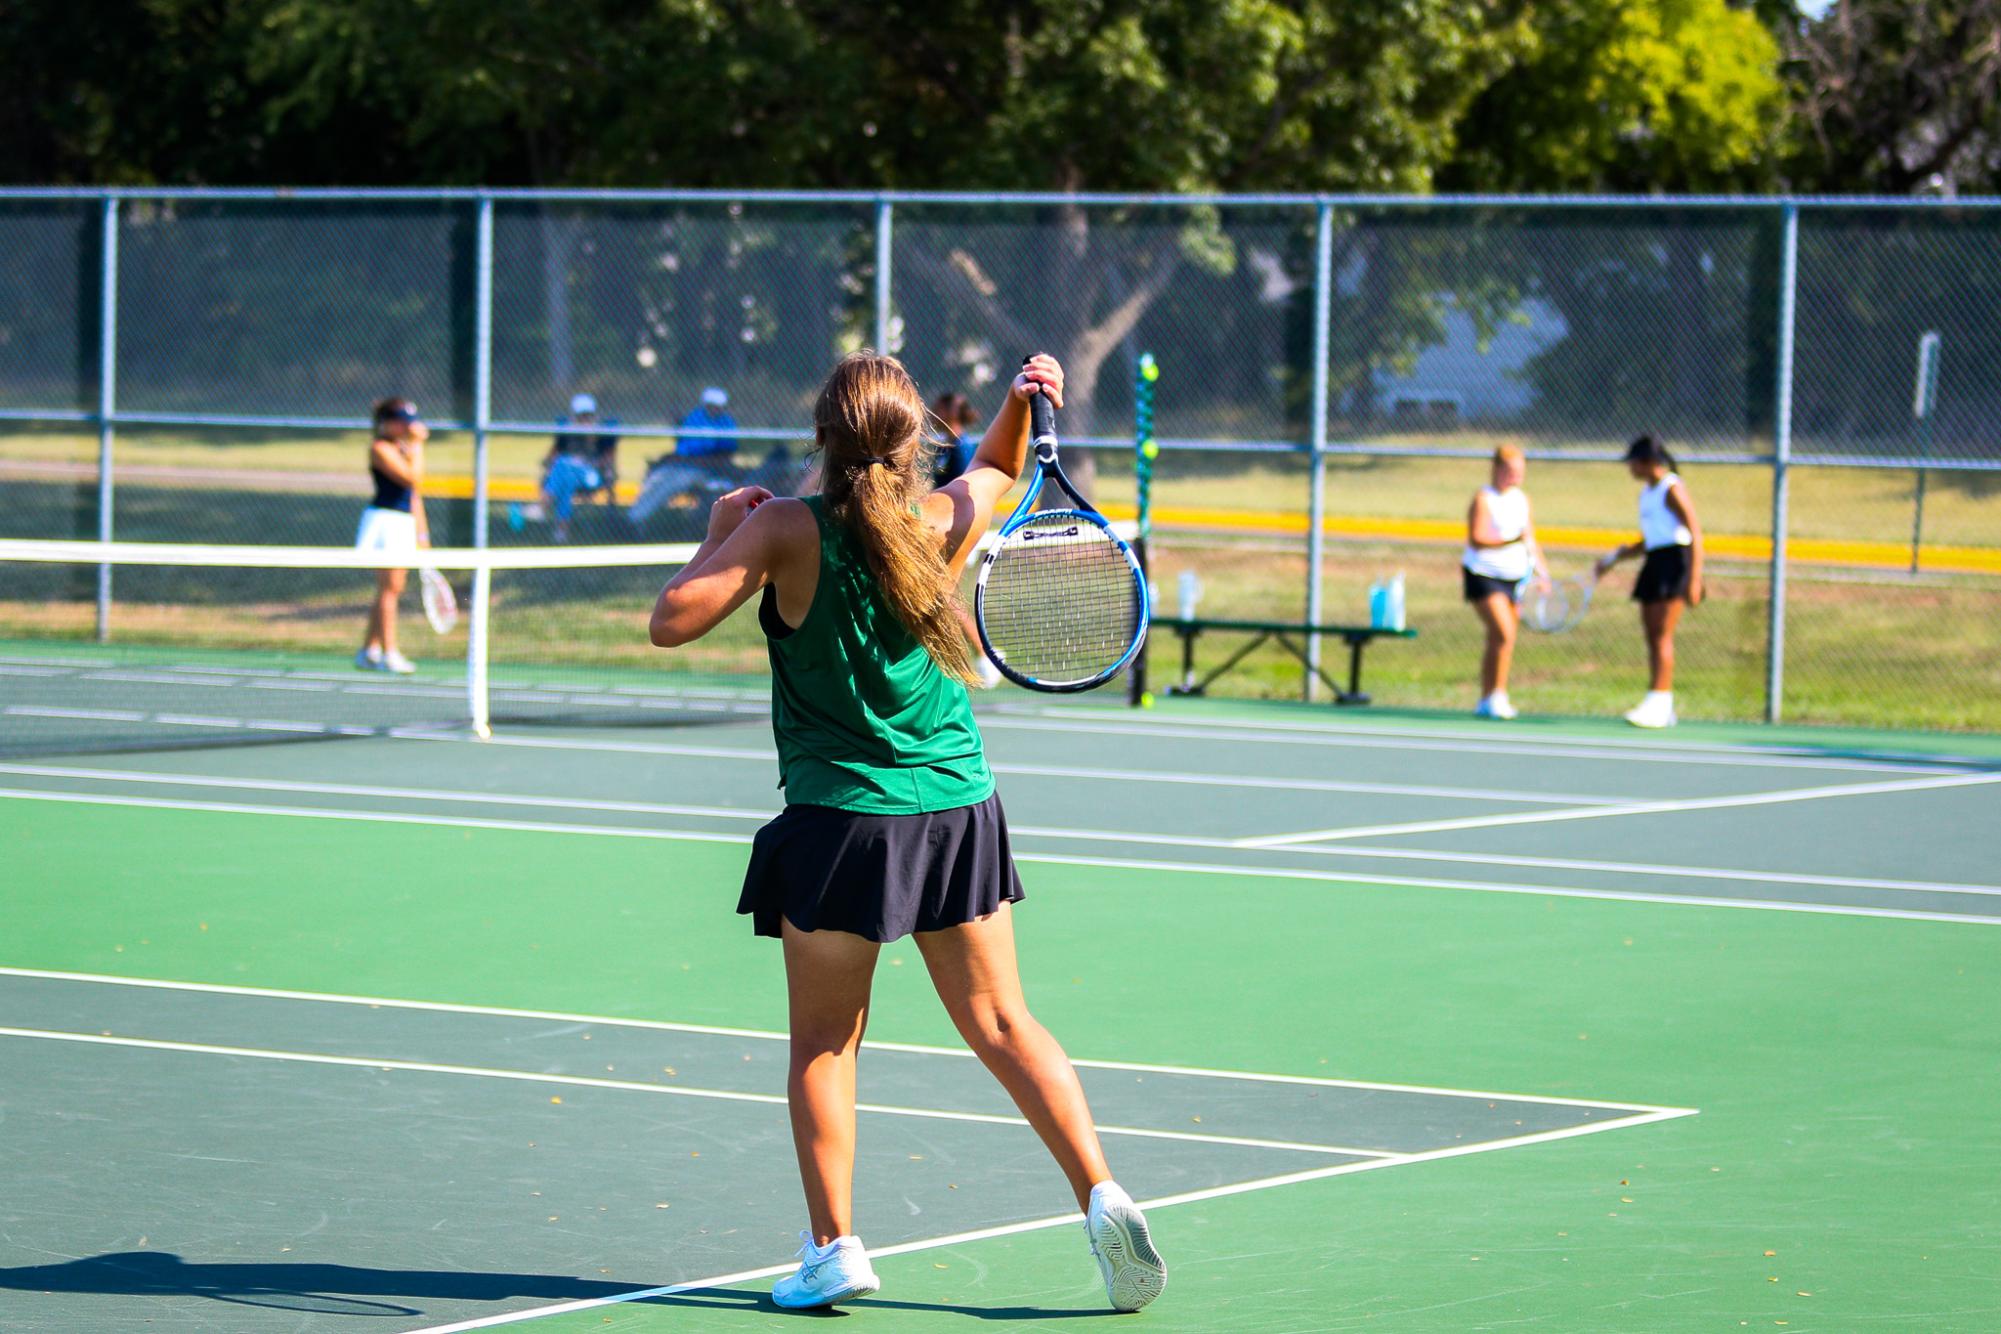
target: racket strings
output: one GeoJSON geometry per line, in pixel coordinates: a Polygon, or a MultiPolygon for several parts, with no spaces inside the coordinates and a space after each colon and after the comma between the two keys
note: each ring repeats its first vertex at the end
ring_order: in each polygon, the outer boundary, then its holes
{"type": "Polygon", "coordinates": [[[1532,586],[1526,591],[1520,606],[1520,616],[1523,624],[1532,630],[1543,633],[1558,633],[1571,629],[1582,620],[1590,605],[1592,590],[1591,582],[1581,576],[1568,579],[1553,581],[1546,586],[1532,586]]]}
{"type": "Polygon", "coordinates": [[[981,624],[997,658],[1012,672],[1050,685],[1093,681],[1109,673],[1128,655],[1142,624],[1137,578],[1130,556],[1108,531],[1072,512],[1037,517],[1004,539],[987,570],[981,597],[981,624]]]}

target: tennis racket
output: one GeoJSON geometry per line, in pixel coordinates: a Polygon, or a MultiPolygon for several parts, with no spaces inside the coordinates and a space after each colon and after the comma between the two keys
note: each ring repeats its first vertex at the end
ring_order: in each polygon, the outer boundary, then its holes
{"type": "Polygon", "coordinates": [[[435,568],[425,567],[419,571],[421,601],[425,615],[433,630],[440,635],[449,634],[456,624],[458,619],[458,607],[453,589],[442,573],[435,568]]]}
{"type": "Polygon", "coordinates": [[[1079,692],[1106,683],[1131,661],[1143,642],[1149,621],[1144,579],[1132,550],[1067,479],[1059,464],[1052,409],[1044,392],[1028,398],[1036,466],[1024,495],[980,565],[975,584],[975,619],[984,652],[1004,677],[1023,687],[1053,693],[1079,692]],[[1046,484],[1053,484],[1072,503],[1070,508],[1036,511],[1035,505],[1046,484]]]}
{"type": "Polygon", "coordinates": [[[1523,626],[1540,633],[1563,633],[1578,624],[1589,610],[1596,582],[1588,573],[1540,584],[1529,581],[1520,605],[1520,618],[1523,626]]]}

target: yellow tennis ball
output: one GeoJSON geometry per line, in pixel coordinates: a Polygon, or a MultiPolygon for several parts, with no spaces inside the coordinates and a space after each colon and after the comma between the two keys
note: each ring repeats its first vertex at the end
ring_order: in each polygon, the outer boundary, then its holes
{"type": "Polygon", "coordinates": [[[1142,455],[1150,460],[1158,458],[1159,448],[1154,440],[1148,439],[1142,447],[1142,455]]]}
{"type": "Polygon", "coordinates": [[[1142,377],[1148,382],[1157,381],[1159,374],[1159,366],[1151,361],[1143,362],[1141,371],[1142,377]]]}
{"type": "Polygon", "coordinates": [[[1142,708],[1149,709],[1153,708],[1155,703],[1155,696],[1150,692],[1143,692],[1140,698],[1140,704],[1142,708]]]}

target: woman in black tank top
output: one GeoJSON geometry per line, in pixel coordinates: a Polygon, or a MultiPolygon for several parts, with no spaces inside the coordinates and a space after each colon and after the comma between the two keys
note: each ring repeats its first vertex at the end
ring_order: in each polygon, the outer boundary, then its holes
{"type": "MultiPolygon", "coordinates": [[[[376,403],[373,415],[374,432],[368,464],[374,491],[370,505],[364,510],[356,541],[359,548],[409,557],[430,543],[421,493],[424,464],[423,448],[429,433],[410,400],[394,396],[376,403]]],[[[406,567],[377,569],[377,589],[370,606],[365,642],[355,659],[357,669],[408,674],[416,669],[397,647],[397,607],[407,579],[406,567]]]]}

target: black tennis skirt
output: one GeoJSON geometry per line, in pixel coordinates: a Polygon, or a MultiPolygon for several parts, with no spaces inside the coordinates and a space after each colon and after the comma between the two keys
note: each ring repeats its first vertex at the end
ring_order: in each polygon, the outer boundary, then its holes
{"type": "Polygon", "coordinates": [[[1683,544],[1650,549],[1646,553],[1632,593],[1632,600],[1642,603],[1671,601],[1686,596],[1690,575],[1689,548],[1683,544]]]}
{"type": "Polygon", "coordinates": [[[1462,587],[1464,600],[1470,603],[1477,603],[1497,594],[1516,602],[1520,601],[1521,581],[1512,581],[1480,574],[1462,565],[1462,587]]]}
{"type": "Polygon", "coordinates": [[[1025,896],[1012,859],[1004,814],[997,793],[974,805],[925,814],[877,815],[806,804],[791,804],[756,834],[737,911],[753,917],[756,935],[779,938],[783,919],[802,931],[837,930],[885,944],[914,932],[936,931],[976,921],[1025,896]]]}

